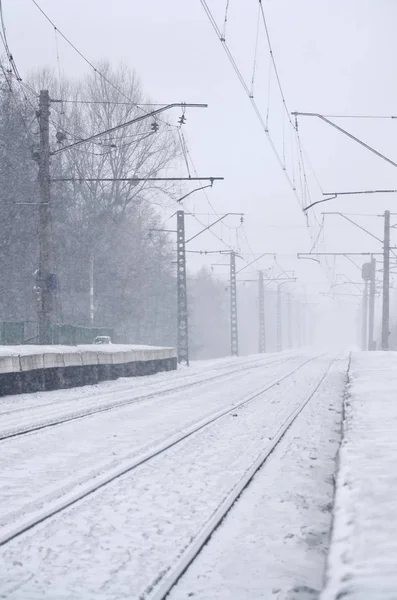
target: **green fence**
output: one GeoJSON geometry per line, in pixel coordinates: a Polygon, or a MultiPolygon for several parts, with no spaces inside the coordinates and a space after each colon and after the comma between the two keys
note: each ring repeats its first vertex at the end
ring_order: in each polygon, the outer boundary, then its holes
{"type": "MultiPolygon", "coordinates": [[[[51,327],[51,336],[52,344],[69,345],[92,344],[96,336],[109,336],[113,342],[113,329],[109,328],[94,328],[62,324],[53,324],[51,327]]],[[[17,345],[27,343],[37,343],[37,336],[28,335],[28,339],[25,338],[25,330],[32,330],[31,323],[26,328],[24,322],[0,322],[0,345],[17,345]]]]}
{"type": "Polygon", "coordinates": [[[4,345],[18,345],[24,343],[24,322],[0,322],[0,343],[4,345]]]}
{"type": "Polygon", "coordinates": [[[61,324],[56,324],[51,326],[51,338],[53,344],[69,345],[92,344],[96,336],[109,336],[113,341],[113,330],[109,328],[93,328],[61,324]]]}

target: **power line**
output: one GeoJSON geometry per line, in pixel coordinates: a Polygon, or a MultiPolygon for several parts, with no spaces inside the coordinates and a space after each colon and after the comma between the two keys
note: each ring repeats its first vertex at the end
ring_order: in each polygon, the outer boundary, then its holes
{"type": "Polygon", "coordinates": [[[319,240],[319,239],[324,227],[324,216],[323,214],[321,225],[320,225],[318,233],[316,237],[310,250],[310,254],[315,249],[319,240]]]}
{"type": "MultiPolygon", "coordinates": [[[[242,86],[251,103],[255,113],[266,136],[279,165],[301,208],[303,208],[302,200],[298,196],[296,189],[291,179],[280,155],[275,145],[266,123],[255,100],[252,96],[251,92],[224,38],[206,1],[207,0],[200,0],[204,10],[218,38],[221,42],[224,50],[242,86]]],[[[292,123],[290,115],[288,113],[288,120],[292,123]]],[[[286,102],[284,107],[286,107],[286,102]]]]}
{"type": "Polygon", "coordinates": [[[397,115],[390,115],[392,116],[384,115],[351,115],[341,114],[343,115],[337,114],[335,115],[325,114],[324,117],[331,118],[342,118],[363,119],[397,119],[397,115]]]}
{"type": "Polygon", "coordinates": [[[222,37],[225,41],[226,37],[226,29],[228,20],[228,16],[229,4],[230,0],[226,0],[226,4],[225,11],[223,28],[222,37]]]}
{"type": "MultiPolygon", "coordinates": [[[[13,87],[7,76],[8,74],[10,77],[14,76],[20,87],[25,100],[33,109],[35,114],[36,109],[29,100],[25,92],[21,77],[18,70],[14,59],[9,47],[6,33],[6,29],[3,10],[2,0],[0,0],[0,18],[1,28],[0,37],[4,46],[7,57],[11,68],[7,71],[1,62],[1,68],[6,82],[17,106],[20,107],[19,98],[15,98],[15,92],[13,87]]],[[[23,122],[26,132],[30,135],[29,127],[26,122],[22,112],[20,112],[21,118],[23,122]]]]}
{"type": "MultiPolygon", "coordinates": [[[[29,92],[37,98],[38,98],[38,94],[32,87],[27,84],[21,79],[15,79],[20,87],[23,96],[26,102],[31,108],[34,114],[35,114],[37,110],[37,106],[28,98],[27,92],[29,92]]],[[[49,122],[58,130],[62,131],[67,134],[70,138],[79,141],[83,138],[77,136],[73,134],[64,127],[57,123],[49,116],[49,122]]],[[[3,73],[12,93],[14,92],[7,78],[3,65],[0,63],[3,73]]],[[[15,77],[14,72],[9,72],[8,74],[15,77]]],[[[96,142],[92,142],[95,144],[96,142]]]]}
{"type": "MultiPolygon", "coordinates": [[[[284,112],[286,113],[289,124],[296,133],[298,138],[298,133],[291,118],[290,112],[288,108],[277,65],[275,58],[267,22],[262,2],[262,0],[258,0],[258,4],[264,27],[270,55],[270,60],[273,67],[282,101],[284,112]]],[[[307,191],[311,195],[307,184],[307,178],[305,166],[303,159],[302,149],[300,140],[298,140],[299,149],[298,154],[298,164],[301,159],[304,179],[307,191]]],[[[292,170],[293,168],[293,153],[291,154],[292,164],[292,170]]],[[[285,164],[285,150],[283,150],[284,158],[284,166],[285,164]]],[[[304,197],[304,192],[302,189],[302,202],[304,197]]],[[[284,135],[284,119],[283,121],[283,137],[284,135]]],[[[284,136],[283,138],[283,148],[284,146],[284,136]]],[[[267,122],[268,120],[268,114],[267,116],[267,122]]]]}
{"type": "Polygon", "coordinates": [[[23,126],[28,137],[31,137],[32,133],[30,129],[31,125],[27,123],[25,116],[22,111],[21,104],[21,98],[17,96],[15,91],[10,80],[9,81],[8,75],[12,76],[12,72],[7,72],[1,60],[0,59],[0,68],[3,74],[5,82],[6,82],[12,98],[20,116],[23,126]]]}
{"type": "Polygon", "coordinates": [[[2,33],[0,36],[2,40],[11,68],[15,75],[18,80],[21,80],[15,61],[9,47],[7,38],[3,12],[2,0],[0,0],[0,18],[2,33]]]}
{"type": "Polygon", "coordinates": [[[187,156],[187,152],[185,140],[180,126],[177,130],[178,132],[178,136],[181,148],[185,162],[187,170],[189,177],[191,177],[191,175],[187,156]]]}
{"type": "Polygon", "coordinates": [[[270,55],[274,70],[282,101],[284,109],[287,115],[287,117],[291,126],[294,127],[287,105],[284,92],[282,87],[278,69],[275,59],[266,19],[262,2],[262,0],[258,0],[259,4],[260,12],[262,16],[263,23],[269,48],[270,55]]]}
{"type": "MultiPolygon", "coordinates": [[[[57,29],[54,29],[55,42],[56,52],[57,65],[58,75],[59,87],[61,90],[61,74],[60,59],[59,50],[58,37],[58,33],[57,29]]],[[[61,114],[63,110],[61,103],[61,114]]]]}
{"type": "MultiPolygon", "coordinates": [[[[45,18],[58,33],[82,59],[91,69],[109,85],[129,102],[135,106],[140,110],[145,113],[146,112],[139,104],[135,103],[101,71],[77,48],[65,34],[61,31],[47,14],[40,6],[36,0],[31,0],[45,18]]],[[[167,125],[171,125],[167,123],[167,125]]]]}
{"type": "MultiPolygon", "coordinates": [[[[52,19],[48,15],[41,7],[36,0],[31,0],[45,18],[51,25],[54,29],[55,35],[59,34],[70,46],[85,62],[100,77],[109,85],[128,101],[124,103],[118,102],[110,102],[110,104],[124,104],[133,106],[145,114],[148,114],[141,106],[156,106],[163,107],[168,105],[162,104],[141,104],[134,102],[118,87],[87,58],[56,25],[52,19]]],[[[56,102],[68,102],[90,104],[98,103],[100,104],[104,104],[107,102],[97,101],[98,102],[93,101],[63,100],[56,100],[56,102]]],[[[59,129],[63,131],[73,139],[74,139],[78,142],[81,140],[62,127],[52,121],[52,124],[59,129]]],[[[160,118],[158,119],[164,123],[169,127],[176,127],[160,118]]],[[[59,53],[57,49],[57,56],[59,59],[59,53]]]]}
{"type": "Polygon", "coordinates": [[[99,104],[103,105],[107,104],[112,105],[122,105],[139,107],[142,106],[148,106],[152,107],[156,106],[160,107],[162,106],[166,106],[170,103],[138,103],[130,101],[117,101],[111,100],[107,101],[103,100],[97,101],[89,100],[67,99],[51,99],[52,102],[66,103],[77,104],[99,104]]]}
{"type": "MultiPolygon", "coordinates": [[[[312,117],[316,117],[330,125],[345,135],[365,148],[393,166],[397,168],[397,163],[389,158],[385,155],[378,151],[373,147],[363,141],[335,123],[326,118],[325,116],[318,113],[314,113],[298,112],[296,111],[292,113],[295,117],[299,116],[312,117]]],[[[306,210],[311,207],[305,207],[305,211],[306,210]]]]}
{"type": "MultiPolygon", "coordinates": [[[[179,128],[181,138],[186,158],[190,163],[194,172],[196,177],[198,176],[198,173],[184,135],[181,129],[179,128]]],[[[209,206],[212,210],[215,216],[218,217],[220,216],[218,212],[215,209],[209,198],[208,194],[204,188],[203,193],[209,206]]],[[[224,240],[220,238],[217,238],[225,244],[227,248],[231,249],[231,247],[224,242],[224,240]]],[[[229,229],[235,229],[224,223],[222,223],[229,229]]],[[[189,166],[187,166],[188,173],[190,178],[189,166]]],[[[205,225],[199,221],[202,226],[205,225]]],[[[212,230],[210,230],[212,233],[213,234],[212,230]]]]}
{"type": "MultiPolygon", "coordinates": [[[[51,19],[35,0],[32,1],[45,18],[51,25],[59,34],[70,46],[92,69],[112,87],[119,93],[125,96],[125,94],[116,87],[104,74],[100,72],[72,42],[66,36],[55,24],[51,19]]],[[[126,99],[130,100],[129,98],[126,99]]]]}
{"type": "MultiPolygon", "coordinates": [[[[284,110],[287,115],[288,121],[296,135],[298,147],[298,168],[303,171],[304,188],[302,185],[302,201],[303,201],[306,191],[310,199],[310,191],[308,183],[305,164],[303,155],[304,151],[301,142],[297,126],[297,120],[294,124],[291,118],[290,112],[287,105],[286,99],[274,54],[268,26],[263,6],[262,0],[257,0],[262,18],[268,44],[271,63],[275,73],[278,86],[281,97],[284,110]]],[[[318,179],[311,166],[309,163],[313,175],[317,183],[321,189],[318,179]]],[[[293,152],[291,153],[292,163],[292,170],[294,170],[293,163],[293,152]]],[[[317,217],[316,219],[318,226],[319,224],[317,217]]],[[[284,130],[284,120],[283,122],[283,132],[284,130]]],[[[305,153],[307,159],[308,159],[306,151],[305,153]]],[[[294,181],[294,175],[293,177],[293,183],[294,181]]]]}
{"type": "Polygon", "coordinates": [[[254,54],[253,69],[252,73],[251,86],[251,95],[253,98],[254,94],[254,86],[256,73],[257,61],[258,48],[259,36],[260,13],[260,8],[258,5],[258,11],[256,29],[255,47],[254,54]]]}

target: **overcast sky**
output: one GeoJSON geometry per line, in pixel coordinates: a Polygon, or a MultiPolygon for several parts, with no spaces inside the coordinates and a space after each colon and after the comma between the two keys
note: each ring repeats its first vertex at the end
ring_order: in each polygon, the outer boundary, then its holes
{"type": "MultiPolygon", "coordinates": [[[[325,269],[311,261],[296,261],[296,252],[308,252],[319,229],[312,215],[309,232],[301,210],[271,150],[267,139],[207,17],[199,0],[112,0],[37,0],[57,26],[94,64],[105,58],[115,64],[123,62],[137,72],[148,95],[156,102],[204,102],[210,104],[208,110],[188,110],[185,133],[198,173],[204,176],[225,176],[225,182],[216,184],[208,196],[218,212],[244,212],[246,216],[245,230],[253,253],[276,252],[284,268],[294,268],[312,297],[328,289],[325,269]]],[[[395,74],[397,3],[393,0],[263,0],[276,61],[289,110],[310,111],[334,115],[397,115],[397,81],[395,74]]],[[[317,119],[302,118],[299,123],[303,148],[324,192],[397,187],[395,169],[317,119]]],[[[30,0],[2,0],[10,47],[22,77],[26,77],[30,70],[48,65],[56,66],[55,32],[30,0]]],[[[258,4],[257,0],[230,0],[226,39],[247,83],[251,81],[253,66],[258,4]]],[[[273,76],[268,96],[269,53],[262,25],[259,29],[255,97],[264,118],[270,101],[269,125],[279,152],[283,153],[283,124],[281,100],[273,76]]],[[[319,251],[381,251],[380,243],[335,216],[328,216],[318,246],[319,251]]],[[[397,120],[334,119],[339,124],[397,161],[397,120]]],[[[387,208],[397,213],[396,195],[381,195],[338,199],[317,208],[316,215],[320,222],[322,210],[380,214],[387,208]]],[[[87,71],[87,65],[59,38],[60,68],[66,75],[79,77],[87,71]]],[[[335,262],[329,259],[329,268],[359,281],[360,271],[343,258],[335,262]]],[[[382,219],[357,216],[356,220],[380,237],[382,233],[382,219]]],[[[222,29],[226,0],[208,0],[208,5],[222,29]]],[[[198,194],[185,207],[205,214],[209,210],[205,196],[198,194]]],[[[195,248],[218,249],[220,243],[210,235],[202,235],[195,248]]],[[[320,199],[322,192],[307,165],[312,200],[320,199]]],[[[235,243],[236,233],[224,227],[216,230],[229,243],[235,243]]],[[[289,147],[292,139],[285,124],[284,146],[289,147]]],[[[239,230],[242,252],[249,252],[246,241],[239,230]]],[[[192,234],[198,229],[193,221],[188,227],[192,234]]],[[[271,258],[260,262],[261,268],[271,264],[271,258]]],[[[345,297],[344,301],[357,302],[356,298],[345,297]]],[[[176,113],[169,117],[176,121],[180,114],[176,113]]]]}

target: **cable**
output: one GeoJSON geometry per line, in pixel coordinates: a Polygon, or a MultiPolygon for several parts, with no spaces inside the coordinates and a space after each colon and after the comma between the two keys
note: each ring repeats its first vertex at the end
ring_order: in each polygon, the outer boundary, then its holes
{"type": "MultiPolygon", "coordinates": [[[[311,199],[310,190],[308,184],[304,158],[303,154],[303,150],[300,137],[297,117],[295,117],[295,126],[297,145],[300,158],[303,169],[303,178],[304,188],[308,196],[309,203],[305,203],[305,207],[309,205],[307,204],[311,204],[311,199]]],[[[320,188],[321,192],[323,191],[320,183],[319,182],[317,177],[314,172],[311,166],[310,167],[317,183],[320,188]]],[[[320,226],[316,213],[313,213],[316,221],[319,226],[320,226]]]]}
{"type": "Polygon", "coordinates": [[[224,19],[223,29],[222,36],[223,40],[227,39],[226,38],[226,30],[228,18],[229,0],[226,0],[226,5],[224,19]]]}
{"type": "MultiPolygon", "coordinates": [[[[189,161],[194,173],[196,177],[198,177],[198,173],[194,162],[190,151],[185,138],[183,132],[181,132],[183,137],[185,150],[186,150],[186,155],[189,161]]],[[[206,198],[208,204],[215,216],[219,217],[220,215],[215,209],[209,198],[208,194],[204,189],[203,192],[206,198]]]]}
{"type": "Polygon", "coordinates": [[[289,121],[293,128],[293,124],[290,113],[288,109],[278,70],[276,62],[274,56],[272,45],[270,38],[268,27],[263,7],[262,0],[258,0],[259,4],[260,12],[261,13],[266,35],[267,40],[269,48],[270,55],[279,89],[282,100],[283,105],[289,121]]]}
{"type": "MultiPolygon", "coordinates": [[[[60,61],[59,50],[58,37],[58,33],[57,29],[54,29],[55,41],[56,52],[57,66],[58,73],[59,89],[61,89],[61,74],[60,61]]],[[[64,114],[63,102],[62,104],[61,102],[61,114],[64,114]]]]}
{"type": "MultiPolygon", "coordinates": [[[[7,75],[14,76],[16,79],[22,90],[22,93],[27,103],[28,103],[35,109],[27,97],[22,84],[22,78],[21,78],[14,59],[9,47],[6,32],[5,22],[4,18],[2,0],[0,0],[0,18],[1,28],[0,37],[4,46],[8,60],[11,68],[8,72],[5,68],[0,60],[1,68],[6,82],[17,106],[19,105],[19,97],[17,100],[15,97],[15,93],[10,81],[8,79],[7,75]]],[[[21,112],[21,118],[27,133],[30,135],[29,127],[27,125],[24,117],[21,112]]]]}
{"type": "Polygon", "coordinates": [[[187,155],[185,140],[183,134],[181,130],[181,126],[177,128],[178,134],[178,135],[182,151],[186,166],[189,178],[190,177],[191,177],[187,155]]]}
{"type": "Polygon", "coordinates": [[[397,119],[397,115],[386,116],[378,115],[337,115],[330,115],[326,114],[328,115],[323,115],[324,117],[331,118],[343,118],[362,119],[397,119]]]}
{"type": "Polygon", "coordinates": [[[312,253],[316,247],[323,229],[325,218],[324,220],[324,215],[322,215],[322,221],[316,238],[315,239],[313,244],[309,252],[312,253]]]}
{"type": "Polygon", "coordinates": [[[322,195],[323,193],[323,188],[315,171],[309,158],[306,150],[300,145],[303,154],[305,158],[311,172],[321,192],[322,195]]]}
{"type": "MultiPolygon", "coordinates": [[[[271,89],[271,76],[272,72],[271,65],[269,62],[268,79],[267,93],[268,95],[267,103],[266,120],[266,128],[268,131],[269,127],[269,119],[270,109],[271,89]]],[[[271,58],[270,61],[271,63],[271,58]]]]}
{"type": "Polygon", "coordinates": [[[98,104],[105,105],[103,104],[116,105],[122,105],[139,107],[141,106],[160,107],[167,106],[171,103],[137,103],[130,101],[129,102],[125,101],[111,101],[113,100],[105,101],[79,100],[75,99],[52,99],[52,102],[66,103],[77,104],[98,104]]]}
{"type": "Polygon", "coordinates": [[[251,96],[254,97],[254,87],[256,71],[257,63],[258,45],[259,39],[259,35],[260,13],[260,8],[258,5],[258,11],[256,28],[256,32],[255,47],[254,54],[253,69],[251,83],[251,96]]]}
{"type": "Polygon", "coordinates": [[[18,80],[21,80],[15,61],[11,52],[10,51],[7,39],[3,11],[2,0],[0,0],[0,17],[2,33],[0,36],[4,45],[6,52],[11,68],[15,75],[18,80]]]}
{"type": "MultiPolygon", "coordinates": [[[[36,0],[31,0],[45,18],[58,33],[70,46],[84,61],[91,69],[109,85],[129,102],[139,109],[141,111],[146,114],[147,114],[145,110],[141,108],[140,104],[135,103],[103,73],[98,69],[94,65],[69,39],[55,24],[52,20],[47,14],[40,6],[36,0]]],[[[170,126],[173,126],[160,118],[158,118],[170,126]]]]}
{"type": "MultiPolygon", "coordinates": [[[[291,118],[291,115],[287,105],[286,100],[281,81],[273,50],[273,48],[270,36],[267,22],[262,2],[262,0],[258,0],[259,7],[262,18],[267,40],[269,49],[270,57],[274,70],[284,109],[291,127],[296,131],[296,135],[299,137],[298,131],[291,118]]],[[[298,142],[299,146],[298,162],[300,157],[302,161],[302,167],[305,184],[305,188],[309,195],[310,196],[309,186],[308,188],[306,171],[303,159],[302,147],[300,138],[298,142]]],[[[293,154],[291,155],[292,161],[292,170],[293,168],[293,154]]],[[[302,188],[302,198],[304,195],[304,191],[302,188]]],[[[283,122],[283,132],[284,130],[284,120],[283,122]]],[[[285,163],[285,154],[284,156],[284,165],[285,163]]],[[[267,116],[267,122],[268,120],[268,114],[267,116]]],[[[317,177],[316,180],[318,184],[317,177]]],[[[294,182],[294,175],[293,180],[294,182]]]]}
{"type": "MultiPolygon", "coordinates": [[[[198,177],[198,173],[189,149],[184,135],[182,131],[180,131],[186,155],[186,157],[190,163],[192,167],[194,173],[196,177],[198,177]]],[[[209,206],[212,210],[215,216],[219,219],[220,215],[215,209],[209,198],[208,194],[204,188],[203,193],[206,198],[207,202],[209,206]]],[[[222,226],[225,225],[229,229],[236,229],[222,222],[222,226]]],[[[230,250],[230,248],[223,239],[221,240],[230,250]]],[[[190,172],[187,166],[189,176],[190,178],[190,172]]],[[[203,225],[202,223],[199,224],[203,225]]],[[[222,238],[217,238],[220,239],[222,238]]]]}
{"type": "Polygon", "coordinates": [[[298,202],[301,208],[303,208],[302,202],[298,195],[289,175],[287,171],[284,167],[282,159],[279,154],[268,129],[254,98],[252,97],[249,89],[225,40],[222,39],[222,35],[210,10],[206,1],[207,0],[200,0],[206,14],[217,36],[221,42],[224,50],[243,88],[251,103],[255,113],[267,137],[272,150],[292,190],[294,195],[298,202]]]}
{"type": "MultiPolygon", "coordinates": [[[[28,97],[26,91],[28,91],[34,95],[37,100],[38,95],[36,91],[27,84],[20,79],[17,79],[17,83],[19,84],[22,94],[26,102],[31,108],[35,115],[37,111],[37,107],[33,103],[28,97]]],[[[82,138],[76,136],[49,117],[49,122],[58,130],[62,131],[68,135],[72,139],[78,141],[82,138]]],[[[4,68],[2,64],[0,64],[6,79],[6,75],[4,72],[4,68]]],[[[58,116],[63,116],[63,114],[58,114],[58,116]]],[[[12,90],[9,83],[10,90],[12,90]]],[[[10,75],[14,75],[12,72],[10,75]]]]}
{"type": "Polygon", "coordinates": [[[7,75],[12,75],[12,73],[7,73],[7,72],[1,60],[0,61],[0,68],[3,73],[5,81],[6,82],[15,105],[18,109],[19,114],[24,128],[28,138],[29,138],[30,142],[32,141],[31,138],[32,133],[30,129],[32,122],[28,125],[24,115],[22,112],[20,98],[16,96],[16,93],[10,81],[9,80],[7,75]]]}

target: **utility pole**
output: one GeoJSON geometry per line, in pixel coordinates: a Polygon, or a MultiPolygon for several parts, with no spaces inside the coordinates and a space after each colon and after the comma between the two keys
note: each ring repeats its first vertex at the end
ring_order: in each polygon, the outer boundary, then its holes
{"type": "Polygon", "coordinates": [[[369,330],[368,323],[368,319],[369,283],[373,277],[372,270],[372,261],[373,257],[371,255],[371,262],[365,263],[362,266],[362,278],[364,281],[364,287],[362,301],[361,329],[361,349],[365,352],[368,348],[368,343],[369,339],[368,330],[369,330]]]}
{"type": "Polygon", "coordinates": [[[389,350],[389,306],[390,300],[389,296],[390,292],[389,288],[390,280],[390,211],[385,211],[384,216],[384,233],[383,256],[383,288],[382,311],[382,342],[381,344],[382,350],[389,350]]]}
{"type": "Polygon", "coordinates": [[[367,350],[368,322],[368,280],[365,280],[364,291],[363,289],[362,308],[362,317],[361,338],[361,347],[363,351],[367,350]]]}
{"type": "Polygon", "coordinates": [[[264,284],[263,271],[259,271],[258,285],[259,285],[258,293],[259,315],[259,353],[266,353],[266,340],[265,317],[265,309],[264,288],[264,284]]]}
{"type": "Polygon", "coordinates": [[[301,330],[302,332],[301,325],[301,302],[298,300],[296,303],[296,330],[297,346],[298,348],[302,347],[302,341],[301,330]]]}
{"type": "Polygon", "coordinates": [[[292,312],[291,301],[292,301],[291,294],[287,293],[287,309],[288,329],[288,349],[292,349],[292,315],[291,310],[292,312]]]}
{"type": "MultiPolygon", "coordinates": [[[[229,254],[230,258],[230,264],[229,268],[230,272],[230,280],[229,284],[230,290],[230,332],[231,352],[231,356],[238,356],[239,351],[238,342],[238,325],[237,302],[236,254],[236,253],[233,249],[229,251],[219,251],[220,254],[229,254]]],[[[228,263],[213,263],[213,266],[224,266],[228,263]]]]}
{"type": "Polygon", "coordinates": [[[283,343],[282,336],[283,331],[282,330],[282,313],[281,315],[282,307],[282,300],[281,287],[286,283],[296,281],[296,278],[290,278],[285,280],[277,285],[277,322],[276,326],[277,338],[277,345],[276,347],[278,352],[282,350],[283,343]]]}
{"type": "Polygon", "coordinates": [[[281,285],[280,283],[277,287],[277,324],[276,328],[277,338],[277,352],[280,352],[282,349],[282,325],[281,318],[282,302],[281,289],[281,285]]]}
{"type": "MultiPolygon", "coordinates": [[[[266,338],[265,315],[265,304],[264,285],[264,281],[269,282],[289,282],[297,280],[294,278],[280,279],[280,276],[265,279],[263,276],[263,271],[258,271],[258,299],[259,311],[258,315],[259,329],[259,336],[258,334],[259,342],[259,353],[265,353],[266,349],[266,338]]],[[[239,279],[239,281],[249,282],[251,283],[255,281],[251,279],[245,279],[243,280],[239,279]]],[[[244,267],[237,272],[241,272],[246,267],[244,267]]],[[[290,324],[291,322],[291,315],[289,314],[290,324]]],[[[280,275],[287,273],[285,272],[280,275]]],[[[290,331],[289,334],[290,337],[290,331]]],[[[291,340],[290,343],[291,346],[291,340]]]]}
{"type": "Polygon", "coordinates": [[[236,273],[236,264],[235,260],[236,256],[235,251],[231,251],[230,254],[230,320],[231,348],[231,356],[238,356],[238,329],[237,306],[237,296],[236,273]]]}
{"type": "MultiPolygon", "coordinates": [[[[231,215],[239,215],[242,220],[243,213],[227,213],[223,215],[202,230],[186,240],[185,235],[185,213],[182,209],[176,212],[177,218],[177,315],[178,323],[177,327],[178,333],[177,337],[178,349],[178,358],[179,364],[183,362],[189,367],[188,317],[187,289],[186,278],[186,245],[219,222],[231,215]]],[[[235,290],[234,296],[235,304],[236,339],[237,341],[237,319],[236,296],[236,286],[234,286],[235,290]]],[[[199,253],[210,254],[214,251],[206,252],[196,251],[199,253]]],[[[233,332],[233,311],[231,316],[232,330],[233,332]]],[[[234,283],[235,281],[235,261],[234,259],[234,283]]],[[[233,334],[232,336],[232,350],[233,348],[233,334]]],[[[238,353],[238,342],[237,344],[237,355],[238,353]]]]}
{"type": "Polygon", "coordinates": [[[39,267],[36,274],[37,286],[40,291],[38,313],[38,330],[39,344],[51,344],[51,316],[53,305],[52,291],[55,287],[55,278],[51,274],[51,220],[50,197],[50,169],[49,124],[50,102],[48,89],[40,91],[38,117],[40,133],[40,145],[38,157],[39,170],[38,177],[40,193],[39,214],[39,267]]]}
{"type": "Polygon", "coordinates": [[[301,312],[300,310],[301,316],[300,322],[301,324],[301,346],[306,348],[307,344],[307,306],[305,301],[301,305],[301,312]]]}
{"type": "Polygon", "coordinates": [[[187,289],[186,284],[186,263],[185,240],[185,228],[184,211],[181,210],[177,212],[177,310],[178,328],[177,333],[178,355],[178,363],[184,362],[188,367],[189,363],[188,327],[187,289]]]}
{"type": "Polygon", "coordinates": [[[306,301],[305,303],[305,334],[304,332],[305,340],[305,345],[307,346],[311,346],[312,342],[312,312],[310,308],[310,306],[306,301]]]}
{"type": "Polygon", "coordinates": [[[89,283],[90,289],[89,296],[90,304],[89,308],[90,320],[91,327],[94,325],[95,315],[95,309],[94,296],[95,292],[94,287],[94,255],[91,255],[90,259],[89,270],[89,283]]]}
{"type": "Polygon", "coordinates": [[[186,245],[229,215],[239,215],[241,219],[244,213],[227,213],[222,216],[199,232],[186,240],[185,233],[185,216],[190,214],[180,210],[175,213],[177,217],[177,229],[173,230],[158,228],[149,229],[149,235],[153,231],[171,233],[177,233],[177,339],[178,363],[184,362],[189,367],[189,351],[188,318],[187,287],[186,280],[186,252],[201,254],[223,253],[223,251],[202,251],[200,250],[186,251],[186,245]]]}
{"type": "Polygon", "coordinates": [[[375,301],[376,269],[376,260],[372,255],[371,260],[371,277],[369,287],[369,305],[368,342],[368,350],[372,351],[376,349],[376,343],[374,339],[374,333],[375,311],[375,301]]]}
{"type": "MultiPolygon", "coordinates": [[[[50,152],[49,143],[49,115],[50,99],[48,90],[41,90],[40,96],[38,117],[40,130],[40,149],[33,157],[39,161],[39,183],[41,196],[40,209],[40,222],[39,243],[40,249],[39,268],[36,274],[36,289],[39,293],[39,307],[38,311],[39,331],[39,343],[44,344],[51,343],[51,334],[50,330],[52,306],[52,291],[56,289],[56,276],[50,273],[51,264],[50,241],[50,167],[49,163],[50,157],[103,136],[108,135],[146,119],[154,117],[163,112],[177,107],[188,108],[207,108],[208,104],[172,103],[108,129],[79,140],[50,152]]],[[[188,363],[187,313],[186,292],[186,265],[184,249],[184,235],[180,258],[178,244],[178,280],[181,284],[178,289],[178,338],[183,346],[181,356],[188,363]],[[182,274],[179,269],[179,262],[181,263],[182,274]]],[[[200,187],[185,194],[180,201],[193,193],[206,187],[212,187],[214,181],[223,179],[223,177],[192,177],[173,177],[91,178],[79,178],[79,181],[127,181],[131,182],[146,181],[210,181],[209,185],[200,187]]],[[[52,181],[76,181],[74,177],[64,178],[53,178],[52,181]]],[[[183,212],[182,214],[183,228],[184,233],[183,212]]],[[[52,102],[62,102],[53,99],[52,102]]]]}

